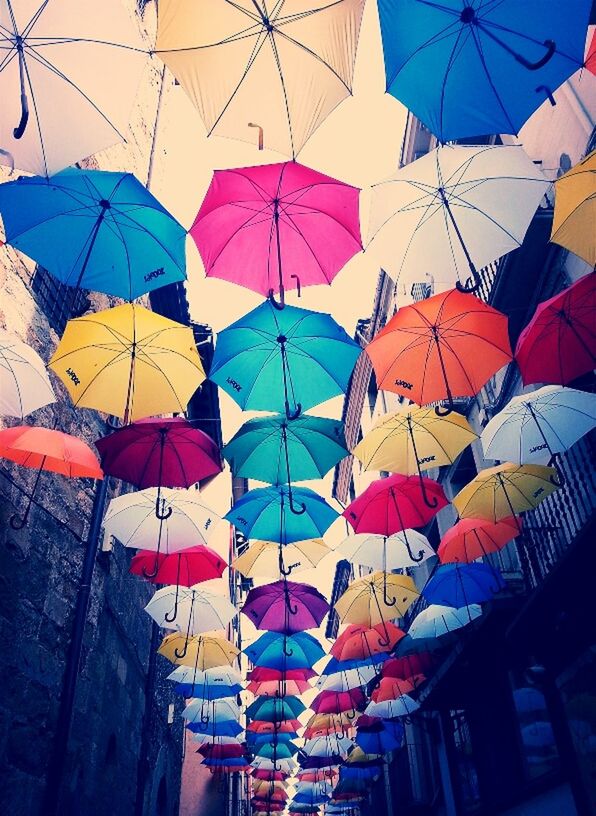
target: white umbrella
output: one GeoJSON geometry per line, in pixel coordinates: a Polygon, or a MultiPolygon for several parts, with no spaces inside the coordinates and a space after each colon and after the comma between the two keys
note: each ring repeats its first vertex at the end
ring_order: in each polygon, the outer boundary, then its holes
{"type": "Polygon", "coordinates": [[[296,768],[297,764],[295,760],[287,759],[277,759],[275,763],[269,758],[257,756],[250,764],[252,767],[256,769],[281,771],[287,773],[291,773],[294,768],[296,768]]]}
{"type": "Polygon", "coordinates": [[[237,737],[213,735],[214,734],[205,734],[197,733],[192,735],[191,740],[200,744],[227,745],[241,745],[243,738],[243,733],[237,737]]]}
{"type": "Polygon", "coordinates": [[[363,666],[358,668],[348,669],[335,673],[321,676],[316,683],[316,687],[322,691],[344,691],[359,687],[366,684],[378,675],[381,669],[381,665],[377,666],[363,666]]]}
{"type": "Polygon", "coordinates": [[[137,27],[120,0],[21,0],[0,3],[0,98],[3,102],[0,123],[0,163],[41,175],[51,175],[81,159],[124,139],[128,131],[130,113],[147,58],[137,27]]]}
{"type": "Polygon", "coordinates": [[[145,611],[161,626],[192,635],[214,630],[224,629],[239,612],[234,605],[223,595],[204,589],[199,584],[189,588],[178,586],[167,586],[158,590],[145,607],[145,611]]]}
{"type": "Polygon", "coordinates": [[[399,170],[390,178],[373,187],[369,232],[382,266],[393,278],[410,284],[421,280],[421,272],[432,271],[435,293],[465,282],[470,277],[478,283],[478,270],[521,245],[528,226],[549,184],[520,146],[442,146],[399,170]]]}
{"type": "Polygon", "coordinates": [[[415,712],[420,706],[418,702],[408,695],[402,695],[394,699],[378,702],[371,701],[367,706],[364,713],[372,717],[391,719],[398,717],[408,716],[415,712]]]}
{"type": "Polygon", "coordinates": [[[548,385],[534,391],[516,396],[495,416],[488,423],[480,436],[486,457],[523,464],[542,464],[549,461],[553,455],[567,450],[596,426],[596,397],[592,394],[556,385],[548,385]]]}
{"type": "Polygon", "coordinates": [[[199,686],[209,683],[225,685],[234,685],[243,683],[242,675],[235,669],[227,666],[201,670],[186,666],[178,666],[165,678],[173,682],[188,684],[193,684],[199,686]]]}
{"type": "Polygon", "coordinates": [[[345,755],[354,747],[354,743],[351,739],[334,734],[313,738],[306,741],[302,750],[307,756],[319,757],[337,755],[345,755]]]}
{"type": "Polygon", "coordinates": [[[416,616],[409,627],[408,633],[413,639],[432,638],[437,638],[463,627],[482,615],[482,609],[480,605],[474,604],[459,608],[455,608],[436,604],[431,604],[416,616]]]}
{"type": "Polygon", "coordinates": [[[350,561],[370,567],[375,570],[390,571],[396,569],[404,569],[413,565],[413,560],[410,553],[416,556],[416,564],[436,555],[425,535],[413,529],[408,529],[387,537],[378,534],[360,533],[348,536],[342,542],[337,549],[344,557],[350,561]]]}
{"type": "Polygon", "coordinates": [[[241,709],[235,702],[227,698],[212,701],[208,701],[200,699],[191,700],[182,713],[183,718],[191,722],[195,722],[199,720],[205,723],[209,721],[215,722],[232,721],[238,721],[240,717],[241,709]]]}
{"type": "MultiPolygon", "coordinates": [[[[206,544],[214,526],[220,519],[212,510],[203,503],[200,493],[195,490],[171,489],[162,487],[159,492],[164,504],[160,516],[168,516],[163,519],[156,517],[155,510],[159,488],[151,488],[121,495],[111,500],[104,521],[104,527],[107,533],[114,536],[126,546],[138,549],[158,551],[164,554],[170,554],[193,546],[206,544]]],[[[218,555],[227,560],[228,552],[219,547],[218,555]]]]}
{"type": "Polygon", "coordinates": [[[22,418],[28,414],[44,406],[55,402],[55,395],[51,386],[44,362],[34,350],[9,332],[0,329],[0,415],[22,418]]]}

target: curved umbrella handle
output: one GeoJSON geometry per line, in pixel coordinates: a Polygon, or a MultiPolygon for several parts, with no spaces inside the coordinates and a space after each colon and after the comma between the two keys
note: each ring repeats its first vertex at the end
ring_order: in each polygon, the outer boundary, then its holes
{"type": "Polygon", "coordinates": [[[436,415],[440,417],[444,417],[447,416],[453,412],[455,407],[452,398],[448,396],[447,404],[446,406],[440,405],[435,406],[434,410],[436,415]]]}
{"type": "Polygon", "coordinates": [[[156,518],[162,521],[166,520],[172,515],[173,511],[172,507],[170,505],[165,511],[165,499],[162,499],[158,491],[158,495],[156,499],[155,514],[156,518]]]}
{"type": "Polygon", "coordinates": [[[282,286],[280,289],[280,300],[278,301],[276,300],[275,295],[273,289],[270,289],[268,295],[268,299],[272,306],[276,309],[280,311],[285,308],[285,292],[282,286]]]}
{"type": "Polygon", "coordinates": [[[471,267],[471,276],[465,284],[463,284],[458,280],[456,283],[456,289],[462,293],[475,293],[480,288],[482,281],[475,267],[471,267]]]}
{"type": "Polygon", "coordinates": [[[289,403],[286,399],[285,406],[285,410],[286,418],[291,421],[297,419],[301,415],[302,411],[302,405],[298,402],[294,411],[290,411],[289,403]]]}
{"type": "MultiPolygon", "coordinates": [[[[423,560],[424,556],[424,550],[418,550],[418,556],[415,556],[412,550],[406,534],[404,529],[404,543],[406,547],[410,560],[414,562],[419,563],[423,560]]],[[[427,503],[429,507],[434,507],[437,505],[437,501],[435,498],[435,504],[433,505],[427,503]]]]}
{"type": "Polygon", "coordinates": [[[292,606],[289,598],[290,597],[286,598],[286,605],[288,612],[292,615],[296,615],[298,612],[298,606],[292,606]]]}
{"type": "Polygon", "coordinates": [[[283,653],[286,657],[290,657],[294,655],[294,651],[292,648],[288,649],[286,648],[287,644],[287,642],[285,638],[284,637],[284,641],[282,649],[283,653]]]}
{"type": "Polygon", "coordinates": [[[291,574],[295,566],[291,565],[287,568],[288,569],[284,568],[283,561],[280,564],[280,566],[279,570],[282,575],[287,577],[291,574]]]}
{"type": "Polygon", "coordinates": [[[298,505],[294,504],[292,496],[290,492],[289,500],[289,504],[291,512],[296,515],[303,515],[306,511],[306,505],[302,502],[298,505]]]}
{"type": "Polygon", "coordinates": [[[356,711],[354,707],[352,707],[352,709],[348,711],[344,712],[347,718],[351,721],[355,719],[357,715],[358,712],[356,711]]]}
{"type": "Polygon", "coordinates": [[[543,45],[547,50],[544,56],[536,62],[532,62],[523,57],[521,54],[516,54],[515,59],[522,65],[529,70],[533,71],[541,68],[548,63],[555,53],[556,51],[556,43],[552,40],[548,39],[543,42],[543,45]]]}
{"type": "MultiPolygon", "coordinates": [[[[419,474],[420,486],[423,500],[425,504],[428,508],[433,509],[437,507],[438,503],[438,498],[435,496],[431,498],[428,495],[425,484],[422,475],[419,468],[419,474]]],[[[410,551],[409,546],[406,539],[406,545],[408,548],[409,553],[410,551]]],[[[406,537],[404,534],[404,540],[406,537]]]]}
{"type": "Polygon", "coordinates": [[[290,277],[296,280],[297,297],[301,298],[301,282],[299,276],[296,274],[291,274],[290,277]]]}
{"type": "Polygon", "coordinates": [[[23,40],[18,36],[16,46],[18,54],[19,69],[20,87],[21,117],[18,126],[13,129],[13,135],[16,140],[21,139],[26,129],[29,118],[29,109],[25,83],[25,65],[23,49],[23,40]]]}
{"type": "MultiPolygon", "coordinates": [[[[173,611],[172,613],[166,613],[164,616],[164,620],[169,623],[173,622],[176,619],[178,610],[179,589],[179,585],[177,582],[173,611]]],[[[187,637],[190,633],[190,627],[192,612],[192,604],[191,609],[189,613],[189,622],[188,626],[187,637]]],[[[194,596],[193,601],[194,603],[194,596]]]]}
{"type": "Polygon", "coordinates": [[[149,573],[143,566],[142,573],[143,577],[150,580],[156,577],[159,571],[160,566],[159,559],[159,552],[156,552],[155,563],[154,568],[149,573]]]}
{"type": "Polygon", "coordinates": [[[384,571],[383,584],[383,600],[385,605],[391,607],[397,605],[397,599],[395,596],[391,599],[388,598],[387,593],[386,573],[384,571]]]}
{"type": "Polygon", "coordinates": [[[11,515],[9,522],[11,528],[16,531],[23,529],[27,524],[29,512],[31,504],[31,502],[22,516],[15,514],[11,515]]]}
{"type": "Polygon", "coordinates": [[[185,641],[184,649],[180,652],[177,647],[174,651],[175,656],[179,659],[181,659],[185,657],[188,651],[188,641],[189,643],[188,637],[185,641]]]}

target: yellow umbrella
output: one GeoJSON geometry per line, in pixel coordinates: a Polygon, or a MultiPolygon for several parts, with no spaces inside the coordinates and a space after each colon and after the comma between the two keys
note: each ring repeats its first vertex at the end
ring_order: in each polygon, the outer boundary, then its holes
{"type": "Polygon", "coordinates": [[[239,649],[232,643],[224,638],[208,635],[186,637],[183,633],[173,633],[166,636],[159,647],[158,652],[174,664],[194,667],[198,672],[213,668],[228,665],[232,665],[239,654],[239,649]]]}
{"type": "Polygon", "coordinates": [[[551,241],[564,247],[585,260],[593,267],[596,263],[596,230],[594,226],[596,222],[596,149],[555,182],[555,206],[551,237],[551,241]]]}
{"type": "Polygon", "coordinates": [[[560,485],[556,482],[557,472],[555,468],[537,465],[522,465],[510,463],[506,463],[482,470],[469,484],[465,486],[452,501],[462,518],[480,518],[494,522],[534,508],[560,485]]]}
{"type": "MultiPolygon", "coordinates": [[[[273,542],[255,541],[246,551],[232,562],[232,567],[247,577],[259,576],[280,577],[280,544],[273,542]]],[[[315,567],[331,550],[321,539],[308,539],[283,546],[283,556],[284,568],[295,570],[315,567]]]]}
{"type": "Polygon", "coordinates": [[[378,624],[404,615],[409,607],[420,595],[411,577],[400,574],[392,574],[376,571],[352,582],[335,604],[335,609],[342,622],[365,625],[370,628],[378,624]]]}
{"type": "Polygon", "coordinates": [[[157,414],[184,411],[195,390],[206,378],[191,329],[148,310],[139,305],[127,303],[101,312],[70,320],[49,365],[64,383],[75,405],[92,408],[123,418],[127,422],[157,414]]]}

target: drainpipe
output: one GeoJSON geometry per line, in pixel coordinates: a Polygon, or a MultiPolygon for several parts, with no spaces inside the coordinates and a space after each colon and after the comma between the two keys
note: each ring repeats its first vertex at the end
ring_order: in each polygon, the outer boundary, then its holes
{"type": "Polygon", "coordinates": [[[149,760],[149,749],[151,741],[151,733],[153,722],[155,685],[157,670],[157,653],[160,637],[159,627],[153,621],[152,626],[148,668],[145,683],[145,706],[142,725],[141,740],[139,750],[139,759],[137,769],[137,780],[134,816],[143,816],[144,811],[146,783],[148,778],[150,765],[149,760]]]}
{"type": "Polygon", "coordinates": [[[100,540],[100,533],[107,497],[109,479],[106,477],[96,485],[89,530],[85,547],[85,552],[80,583],[76,601],[72,632],[67,654],[53,748],[49,761],[42,808],[42,816],[58,816],[66,765],[68,744],[72,721],[85,627],[88,612],[93,573],[100,540]]]}

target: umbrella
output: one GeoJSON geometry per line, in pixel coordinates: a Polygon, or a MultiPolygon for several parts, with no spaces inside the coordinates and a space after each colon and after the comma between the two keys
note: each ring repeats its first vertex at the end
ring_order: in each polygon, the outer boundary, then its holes
{"type": "MultiPolygon", "coordinates": [[[[403,617],[407,610],[419,595],[412,578],[407,575],[389,574],[376,571],[351,582],[346,590],[335,603],[334,609],[342,622],[350,622],[371,627],[397,617],[403,617]]],[[[388,646],[390,642],[390,632],[384,640],[388,646]]]]}
{"type": "MultiPolygon", "coordinates": [[[[431,604],[417,615],[411,623],[408,632],[411,638],[417,639],[430,638],[437,638],[460,629],[482,615],[482,608],[477,604],[467,605],[461,608],[454,608],[437,604],[431,604]]],[[[463,583],[467,580],[464,576],[463,583]]]]}
{"type": "Polygon", "coordinates": [[[253,703],[246,708],[246,716],[251,719],[272,722],[279,722],[296,718],[307,709],[298,697],[287,696],[282,699],[257,698],[253,703]]]}
{"type": "Polygon", "coordinates": [[[27,521],[42,471],[48,471],[72,478],[84,478],[103,479],[103,474],[96,456],[86,443],[74,436],[52,429],[24,425],[0,430],[0,456],[15,463],[38,471],[25,510],[20,517],[12,515],[9,524],[15,530],[22,529],[27,521]]]}
{"type": "Polygon", "coordinates": [[[483,145],[478,147],[462,146],[439,147],[400,169],[388,179],[373,187],[369,231],[384,268],[394,279],[410,284],[419,279],[421,270],[431,271],[435,293],[455,286],[462,291],[474,292],[481,284],[478,271],[521,245],[532,218],[549,185],[541,170],[533,163],[520,146],[483,145]]]}
{"type": "Polygon", "coordinates": [[[551,237],[551,241],[564,247],[585,260],[593,268],[596,264],[596,239],[594,235],[593,225],[596,219],[596,151],[592,152],[555,182],[555,205],[551,237]]]}
{"type": "Polygon", "coordinates": [[[291,421],[284,415],[277,415],[253,418],[243,425],[222,451],[224,458],[229,462],[233,475],[247,478],[252,478],[273,484],[283,484],[295,480],[320,479],[348,453],[345,444],[343,422],[310,415],[302,415],[291,421]]]}
{"type": "MultiPolygon", "coordinates": [[[[320,673],[323,677],[337,674],[339,672],[347,672],[353,670],[360,670],[378,666],[388,659],[388,654],[386,651],[370,655],[364,659],[338,660],[332,656],[325,665],[320,673]]],[[[382,627],[384,622],[378,625],[382,627]]],[[[389,628],[387,631],[392,632],[389,628]]],[[[389,641],[386,648],[388,649],[389,641]]]]}
{"type": "Polygon", "coordinates": [[[188,637],[179,633],[174,633],[166,636],[157,651],[173,663],[192,667],[196,670],[204,671],[208,669],[223,666],[232,666],[240,652],[232,643],[225,639],[210,635],[201,635],[188,637]]]}
{"type": "Polygon", "coordinates": [[[539,304],[532,318],[520,335],[516,345],[515,358],[521,372],[524,384],[537,383],[549,383],[565,385],[584,374],[592,372],[596,364],[596,334],[593,317],[596,309],[596,275],[593,271],[553,297],[539,304]]]}
{"type": "MultiPolygon", "coordinates": [[[[348,669],[336,672],[328,675],[324,675],[318,680],[316,685],[319,690],[324,691],[344,691],[363,686],[367,684],[378,676],[379,668],[376,666],[363,666],[356,668],[348,669]]],[[[390,632],[389,627],[394,625],[389,623],[385,624],[390,632]]],[[[378,628],[382,633],[382,625],[378,628]]],[[[386,649],[391,648],[386,645],[386,649]]],[[[380,640],[380,634],[377,639],[380,640]]],[[[387,657],[387,653],[383,656],[387,657]]]]}
{"type": "Polygon", "coordinates": [[[359,747],[367,754],[372,754],[383,755],[389,752],[401,748],[403,742],[403,738],[397,738],[389,731],[371,732],[358,730],[355,740],[355,744],[359,747]]]}
{"type": "Polygon", "coordinates": [[[275,762],[277,758],[281,759],[288,759],[297,754],[299,749],[298,746],[291,742],[284,742],[270,741],[258,747],[254,755],[273,759],[275,762]]]}
{"type": "MultiPolygon", "coordinates": [[[[247,646],[243,650],[252,663],[259,667],[265,667],[288,671],[292,669],[309,668],[321,659],[325,654],[318,640],[308,633],[299,631],[289,635],[279,633],[275,631],[267,631],[255,641],[247,646]]],[[[304,598],[308,597],[307,591],[304,598]]]]}
{"type": "Polygon", "coordinates": [[[204,723],[209,719],[220,722],[229,721],[237,721],[240,716],[240,708],[235,701],[227,699],[223,699],[208,701],[201,699],[192,699],[185,708],[182,713],[183,718],[191,722],[199,720],[204,723]]]}
{"type": "Polygon", "coordinates": [[[196,753],[198,753],[206,757],[223,759],[221,758],[234,758],[243,757],[245,753],[244,747],[239,743],[236,745],[231,744],[221,745],[207,744],[200,747],[196,753]]]}
{"type": "MultiPolygon", "coordinates": [[[[247,679],[256,682],[261,682],[271,680],[279,681],[284,679],[293,680],[307,680],[317,676],[315,670],[310,668],[278,669],[261,665],[257,665],[247,673],[247,679]]],[[[283,636],[278,636],[277,633],[272,633],[283,640],[283,636]]],[[[304,633],[299,633],[308,637],[312,637],[304,633]]],[[[296,637],[292,636],[292,643],[296,637]]],[[[321,650],[321,655],[325,654],[321,650]]],[[[266,634],[260,637],[266,637],[266,634]]],[[[286,642],[289,637],[286,636],[286,642]]]]}
{"type": "MultiPolygon", "coordinates": [[[[514,517],[506,517],[499,521],[494,522],[479,518],[462,518],[444,534],[437,552],[441,563],[456,562],[472,562],[489,554],[499,551],[518,534],[518,526],[514,517]]],[[[521,523],[521,519],[516,520],[521,523]]]]}
{"type": "Polygon", "coordinates": [[[287,735],[291,739],[297,736],[297,729],[302,728],[299,719],[291,719],[275,723],[263,720],[253,721],[247,725],[247,736],[253,733],[260,735],[281,734],[287,735]]]}
{"type": "Polygon", "coordinates": [[[302,749],[305,754],[311,756],[325,756],[329,754],[347,754],[353,746],[352,740],[344,736],[335,733],[325,736],[313,738],[306,740],[302,749]]]}
{"type": "Polygon", "coordinates": [[[434,659],[430,653],[420,653],[391,658],[384,663],[381,673],[383,677],[392,677],[400,679],[406,679],[415,677],[424,673],[432,669],[434,665],[434,659]]]}
{"type": "Polygon", "coordinates": [[[176,691],[187,697],[204,696],[202,692],[203,688],[209,688],[209,692],[212,696],[207,699],[217,699],[213,696],[216,688],[220,688],[222,692],[221,697],[234,696],[242,690],[242,678],[238,671],[230,667],[218,667],[202,671],[186,666],[178,666],[167,676],[168,680],[176,683],[176,691]]]}
{"type": "Polygon", "coordinates": [[[197,721],[187,724],[187,729],[202,739],[206,738],[229,737],[235,737],[243,732],[243,728],[235,719],[231,720],[215,720],[210,718],[205,722],[197,721]]]}
{"type": "MultiPolygon", "coordinates": [[[[129,570],[133,574],[141,576],[155,583],[189,587],[198,583],[216,578],[220,578],[227,566],[227,561],[223,560],[216,552],[204,545],[193,547],[170,554],[141,550],[132,559],[129,570]]],[[[178,591],[176,591],[176,598],[173,602],[172,621],[176,618],[177,610],[178,591]]]]}
{"type": "MultiPolygon", "coordinates": [[[[186,698],[192,697],[209,702],[231,698],[235,698],[239,693],[243,691],[243,686],[238,683],[227,685],[221,682],[211,681],[207,679],[201,684],[194,682],[177,682],[174,691],[186,698]]],[[[188,667],[178,667],[186,669],[188,667]]]]}
{"type": "Polygon", "coordinates": [[[284,290],[296,287],[299,293],[302,286],[331,283],[338,272],[362,248],[359,221],[359,190],[295,162],[215,171],[211,184],[190,232],[201,254],[207,275],[237,283],[270,298],[275,306],[274,293],[280,292],[280,308],[284,305],[284,290]]]}
{"type": "Polygon", "coordinates": [[[530,0],[521,4],[515,0],[486,4],[472,0],[449,0],[439,3],[410,0],[381,0],[379,7],[388,91],[411,110],[442,142],[496,133],[516,134],[527,119],[573,73],[583,65],[585,39],[591,4],[588,0],[577,0],[571,9],[568,5],[530,0]]]}
{"type": "Polygon", "coordinates": [[[41,177],[21,177],[15,181],[0,185],[0,212],[3,218],[7,243],[30,257],[64,284],[105,293],[131,300],[159,287],[186,279],[185,230],[132,174],[90,170],[68,169],[48,179],[41,177]]]}
{"type": "Polygon", "coordinates": [[[387,650],[391,651],[404,635],[403,631],[392,622],[385,622],[369,628],[361,625],[349,624],[336,640],[329,653],[340,661],[345,660],[362,659],[387,650]]]}
{"type": "Polygon", "coordinates": [[[4,106],[0,125],[0,162],[34,173],[49,175],[111,145],[124,139],[128,130],[130,113],[147,58],[144,52],[137,25],[119,0],[108,0],[99,4],[86,0],[62,0],[48,3],[40,0],[3,4],[0,13],[0,51],[3,55],[0,67],[0,97],[4,106]]]}
{"type": "Polygon", "coordinates": [[[401,717],[408,717],[416,711],[420,707],[418,702],[408,695],[402,695],[394,699],[377,702],[371,701],[365,709],[365,713],[371,716],[376,717],[390,719],[401,717]]]}
{"type": "MultiPolygon", "coordinates": [[[[410,694],[415,689],[415,685],[412,679],[381,678],[378,685],[374,689],[371,694],[371,699],[375,702],[380,702],[396,698],[405,694],[410,694]]],[[[362,725],[359,719],[357,723],[359,729],[362,725]]],[[[363,715],[366,717],[369,715],[363,715]]]]}
{"type": "Polygon", "coordinates": [[[329,608],[327,601],[316,589],[306,584],[291,582],[286,579],[251,589],[241,610],[253,623],[258,628],[288,634],[300,632],[306,629],[319,627],[329,608]]]}
{"type": "Polygon", "coordinates": [[[423,534],[415,530],[408,529],[390,536],[385,536],[367,533],[361,533],[349,536],[338,546],[338,552],[349,561],[364,565],[376,570],[391,571],[395,569],[404,569],[412,566],[412,558],[410,553],[418,552],[417,562],[436,555],[427,539],[423,534]]]}
{"type": "Polygon", "coordinates": [[[32,348],[7,331],[0,329],[0,415],[22,418],[38,409],[56,401],[55,395],[47,374],[44,362],[32,348]]]}
{"type": "Polygon", "coordinates": [[[349,720],[355,718],[355,710],[363,707],[365,700],[365,695],[361,688],[355,688],[343,691],[321,691],[310,704],[310,708],[316,713],[345,713],[349,720]]]}
{"type": "Polygon", "coordinates": [[[208,132],[253,142],[255,127],[260,130],[259,144],[294,157],[323,120],[350,93],[356,51],[364,0],[350,0],[336,4],[305,2],[291,8],[280,5],[268,7],[260,0],[223,5],[215,0],[199,5],[189,0],[164,0],[159,7],[156,52],[179,81],[200,113],[208,132]]]}
{"type": "Polygon", "coordinates": [[[507,317],[473,295],[451,290],[399,309],[399,310],[367,346],[366,351],[372,362],[379,388],[397,393],[421,405],[447,399],[447,408],[435,408],[437,415],[444,416],[454,409],[454,397],[474,396],[495,372],[511,360],[511,354],[507,326],[507,317]]]}
{"type": "Polygon", "coordinates": [[[156,592],[145,607],[145,611],[161,626],[194,635],[207,631],[224,629],[237,614],[237,610],[227,597],[200,587],[192,586],[188,588],[176,586],[164,586],[156,592]]]}
{"type": "Polygon", "coordinates": [[[305,739],[309,739],[330,734],[339,733],[345,733],[353,727],[353,718],[348,718],[345,712],[343,713],[329,713],[325,714],[321,713],[314,714],[308,722],[303,735],[305,739]]]}
{"type": "MultiPolygon", "coordinates": [[[[274,542],[256,541],[248,547],[246,551],[232,562],[231,566],[239,572],[248,577],[263,576],[278,578],[280,574],[279,544],[274,542]]],[[[315,567],[331,551],[321,539],[309,539],[284,545],[283,556],[284,561],[292,571],[315,567]]]]}
{"type": "Polygon", "coordinates": [[[206,377],[197,351],[192,329],[132,303],[127,303],[100,312],[69,320],[62,338],[48,365],[63,382],[76,406],[92,408],[122,418],[127,422],[159,413],[184,412],[191,397],[206,377]]]}
{"type": "Polygon", "coordinates": [[[282,678],[281,680],[251,681],[247,686],[247,690],[256,696],[273,697],[282,697],[286,695],[294,696],[298,696],[306,692],[311,688],[310,683],[306,680],[294,680],[282,678]]]}
{"type": "MultiPolygon", "coordinates": [[[[580,439],[596,427],[596,407],[593,394],[549,384],[537,390],[513,397],[507,405],[489,421],[482,432],[481,439],[485,457],[524,464],[538,464],[551,461],[555,455],[566,451],[580,439]]],[[[561,481],[561,470],[557,470],[561,481]]]]}
{"type": "Polygon", "coordinates": [[[361,350],[359,345],[327,314],[287,306],[281,311],[276,310],[270,302],[265,302],[219,333],[209,376],[244,409],[284,411],[289,419],[298,417],[300,412],[345,392],[353,369],[361,350]],[[332,371],[328,367],[328,360],[333,360],[332,371]]]}
{"type": "Polygon", "coordinates": [[[431,604],[438,604],[458,609],[474,604],[478,604],[492,600],[495,595],[506,587],[505,581],[497,570],[488,564],[480,562],[468,564],[444,564],[439,567],[422,590],[423,597],[431,604]]]}
{"type": "Polygon", "coordinates": [[[339,514],[322,497],[308,488],[292,488],[289,484],[251,489],[238,500],[224,518],[228,521],[247,538],[274,541],[284,544],[322,536],[339,514]]]}

